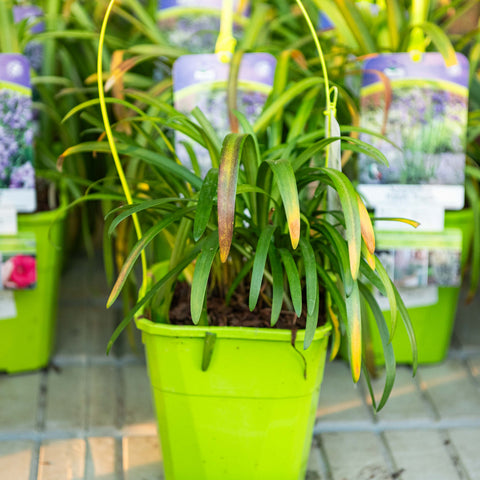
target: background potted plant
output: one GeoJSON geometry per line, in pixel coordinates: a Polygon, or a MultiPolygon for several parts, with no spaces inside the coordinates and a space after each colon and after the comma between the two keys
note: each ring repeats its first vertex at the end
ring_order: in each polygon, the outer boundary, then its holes
{"type": "MultiPolygon", "coordinates": [[[[391,307],[411,330],[407,310],[380,262],[375,258],[373,229],[367,211],[348,178],[338,169],[340,140],[345,149],[362,150],[384,162],[382,154],[363,142],[336,134],[335,106],[321,49],[308,15],[306,19],[320,55],[320,66],[315,72],[305,71],[303,78],[292,80],[287,62],[279,62],[271,94],[262,113],[252,125],[236,108],[238,74],[243,52],[232,55],[228,85],[228,100],[233,132],[222,140],[200,110],[194,110],[195,122],[157,95],[158,90],[124,89],[124,98],[108,98],[108,103],[122,105],[129,113],[111,126],[102,71],[102,52],[108,19],[115,3],[110,1],[101,30],[98,63],[99,98],[107,140],[79,144],[64,151],[63,158],[83,151],[112,152],[127,204],[109,212],[110,234],[123,222],[131,220],[137,237],[118,275],[107,305],[113,304],[141,258],[141,283],[138,299],[114,333],[110,345],[134,317],[144,337],[167,478],[302,478],[305,472],[330,329],[333,337],[332,358],[337,354],[342,331],[346,332],[353,381],[358,382],[362,368],[362,308],[371,309],[383,342],[387,374],[384,393],[376,408],[383,408],[393,385],[396,367],[387,324],[366,282],[371,282],[388,297],[391,307]],[[181,132],[193,143],[207,148],[212,165],[203,178],[180,163],[170,133],[181,132]],[[158,253],[151,249],[160,234],[173,242],[169,258],[158,265],[158,253]],[[326,118],[310,115],[317,97],[326,104],[326,118]],[[326,203],[328,188],[338,193],[340,206],[337,210],[326,203]],[[135,166],[126,177],[123,164],[135,166]],[[293,117],[288,113],[291,102],[296,102],[293,117]],[[147,257],[153,257],[153,265],[148,270],[147,257]],[[125,134],[126,123],[135,133],[125,134]]],[[[75,113],[92,105],[88,103],[76,107],[75,113]]]]}
{"type": "MultiPolygon", "coordinates": [[[[3,67],[9,66],[8,60],[12,59],[13,65],[22,64],[25,86],[7,83],[3,85],[1,122],[2,126],[2,180],[9,183],[4,185],[5,191],[21,188],[31,188],[36,207],[32,206],[31,213],[19,213],[18,218],[18,235],[0,237],[3,247],[2,280],[2,320],[0,324],[0,370],[12,373],[39,368],[47,365],[54,345],[59,276],[62,256],[58,246],[63,244],[65,209],[59,206],[59,195],[54,184],[42,175],[42,162],[38,160],[34,132],[39,120],[34,118],[35,106],[31,99],[32,82],[29,75],[35,76],[34,70],[28,71],[31,64],[20,52],[27,50],[34,34],[27,25],[27,18],[15,21],[12,2],[5,1],[0,3],[1,35],[1,47],[3,67]],[[8,144],[17,146],[18,150],[5,150],[8,144]],[[33,173],[33,163],[36,168],[36,184],[33,173]],[[11,135],[16,135],[14,143],[9,140],[11,135]],[[19,176],[21,172],[29,178],[19,176]]],[[[38,18],[32,23],[41,22],[38,18]]]]}
{"type": "MultiPolygon", "coordinates": [[[[383,53],[414,51],[420,55],[426,50],[440,52],[448,63],[455,59],[455,50],[462,52],[471,59],[470,72],[470,84],[475,81],[473,73],[478,63],[476,59],[475,37],[472,31],[463,36],[452,34],[449,26],[456,22],[457,14],[447,15],[448,6],[440,8],[432,3],[424,1],[414,1],[407,7],[400,2],[389,2],[383,5],[330,0],[326,2],[315,2],[332,20],[333,28],[323,34],[335,43],[342,45],[345,57],[350,59],[351,64],[339,72],[338,79],[358,103],[361,66],[363,61],[383,53]]],[[[419,361],[425,363],[442,361],[448,351],[460,290],[460,286],[443,286],[438,288],[438,300],[427,306],[412,306],[408,308],[416,334],[419,347],[419,361]]],[[[474,215],[472,207],[458,211],[446,211],[445,216],[445,229],[461,229],[463,236],[461,262],[462,268],[466,268],[474,227],[474,215]]],[[[409,347],[408,332],[400,326],[393,343],[397,361],[409,363],[412,359],[409,347]]],[[[466,168],[466,194],[468,202],[473,208],[477,202],[468,173],[475,174],[471,167],[466,168]]],[[[371,347],[378,363],[383,363],[379,338],[373,328],[371,336],[373,343],[371,347]]],[[[474,5],[468,2],[455,4],[460,15],[474,5]]],[[[357,176],[355,169],[347,167],[353,178],[357,176]]],[[[408,174],[413,175],[413,165],[410,165],[408,174]]],[[[353,120],[359,120],[355,113],[353,120]]],[[[416,218],[412,212],[411,217],[416,218]]]]}

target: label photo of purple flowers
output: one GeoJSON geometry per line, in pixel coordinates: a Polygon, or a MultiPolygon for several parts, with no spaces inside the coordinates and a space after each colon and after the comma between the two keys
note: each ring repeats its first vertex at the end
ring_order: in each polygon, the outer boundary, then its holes
{"type": "MultiPolygon", "coordinates": [[[[185,48],[192,53],[210,53],[214,50],[220,27],[220,14],[222,6],[222,0],[204,0],[200,3],[196,0],[159,0],[159,6],[157,16],[157,20],[160,30],[170,45],[185,48]]],[[[233,0],[234,17],[233,34],[237,39],[241,37],[248,17],[249,9],[249,2],[245,0],[233,0]]]]}
{"type": "Polygon", "coordinates": [[[14,54],[0,54],[0,205],[13,205],[19,212],[30,212],[36,209],[34,157],[33,150],[32,93],[30,81],[30,65],[25,56],[14,54]]]}
{"type": "Polygon", "coordinates": [[[414,203],[419,191],[423,199],[427,190],[434,204],[438,204],[444,208],[458,209],[463,207],[464,193],[466,135],[468,108],[468,84],[469,66],[468,61],[462,54],[457,54],[457,65],[447,67],[443,58],[439,53],[425,53],[420,61],[414,61],[408,53],[379,55],[366,61],[363,67],[363,79],[360,97],[361,117],[361,126],[385,136],[389,141],[363,133],[361,138],[383,152],[389,163],[388,167],[363,154],[359,156],[359,178],[362,192],[373,205],[386,201],[393,185],[410,187],[403,190],[405,197],[414,203]]]}
{"type": "MultiPolygon", "coordinates": [[[[182,113],[189,114],[196,106],[200,109],[212,125],[221,140],[230,132],[230,128],[227,104],[227,83],[230,65],[226,63],[222,63],[215,54],[200,54],[179,57],[173,66],[172,72],[175,108],[182,113]]],[[[265,53],[251,53],[243,55],[238,76],[237,93],[237,108],[252,124],[260,116],[272,87],[276,64],[276,60],[272,55],[265,53]]],[[[184,134],[175,132],[176,153],[182,163],[192,168],[203,177],[212,166],[208,150],[193,142],[184,134]],[[198,165],[192,164],[192,151],[194,155],[194,162],[198,165]]]]}

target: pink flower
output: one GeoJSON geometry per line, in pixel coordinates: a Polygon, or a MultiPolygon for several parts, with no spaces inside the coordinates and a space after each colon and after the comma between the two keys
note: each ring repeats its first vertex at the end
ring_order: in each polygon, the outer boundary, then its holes
{"type": "Polygon", "coordinates": [[[16,288],[20,289],[24,289],[30,287],[34,285],[36,281],[36,262],[35,258],[31,256],[22,255],[18,255],[11,258],[10,261],[12,262],[13,268],[8,280],[16,285],[16,288]]]}

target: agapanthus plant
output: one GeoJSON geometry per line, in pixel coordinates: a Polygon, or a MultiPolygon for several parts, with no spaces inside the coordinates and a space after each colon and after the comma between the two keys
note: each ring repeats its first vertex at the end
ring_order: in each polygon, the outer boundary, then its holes
{"type": "MultiPolygon", "coordinates": [[[[371,309],[382,339],[386,364],[386,384],[378,409],[384,405],[393,386],[396,365],[390,341],[398,315],[404,322],[411,337],[415,356],[414,339],[407,311],[380,261],[375,258],[373,229],[367,210],[348,178],[326,161],[333,145],[342,142],[342,148],[369,153],[380,161],[386,161],[381,153],[363,142],[331,134],[334,111],[327,79],[311,74],[299,82],[290,82],[287,63],[281,61],[272,93],[263,112],[252,126],[241,113],[230,108],[230,116],[238,122],[239,133],[231,133],[221,140],[200,110],[194,111],[194,121],[154,94],[134,89],[124,90],[124,98],[107,100],[127,108],[130,113],[112,128],[109,123],[101,73],[99,71],[99,99],[104,115],[107,141],[89,142],[68,149],[62,157],[84,151],[112,152],[128,204],[112,210],[108,216],[110,234],[131,219],[138,237],[119,273],[107,305],[115,301],[141,256],[143,277],[138,300],[114,333],[110,345],[135,316],[144,315],[158,322],[172,322],[172,304],[178,304],[183,291],[178,287],[185,284],[190,297],[187,320],[202,325],[213,324],[215,305],[248,304],[249,310],[268,317],[269,326],[286,325],[294,332],[298,327],[306,329],[304,348],[308,347],[320,322],[331,322],[333,327],[332,358],[337,354],[342,334],[346,335],[353,380],[358,381],[362,368],[362,310],[371,309]],[[213,166],[202,179],[179,162],[169,138],[172,131],[178,131],[209,151],[213,166]],[[146,253],[162,235],[171,243],[172,250],[167,264],[147,274],[146,253]],[[389,299],[392,323],[388,326],[368,284],[373,285],[389,299]],[[309,116],[317,98],[327,102],[327,133],[324,118],[309,116]],[[136,178],[128,178],[123,174],[122,161],[136,164],[136,178]],[[327,201],[329,188],[338,193],[339,207],[332,207],[327,201]],[[283,113],[290,102],[295,103],[297,113],[293,119],[283,113]],[[130,124],[136,135],[126,135],[120,124],[130,124]]],[[[230,78],[229,99],[236,98],[235,81],[230,78]]],[[[237,71],[241,55],[239,51],[232,60],[232,70],[237,71]]]]}

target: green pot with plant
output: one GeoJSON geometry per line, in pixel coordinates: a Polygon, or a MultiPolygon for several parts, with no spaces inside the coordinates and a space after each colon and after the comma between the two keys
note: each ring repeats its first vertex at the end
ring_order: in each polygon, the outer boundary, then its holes
{"type": "MultiPolygon", "coordinates": [[[[391,183],[414,185],[434,185],[439,174],[442,157],[453,145],[453,132],[462,126],[462,134],[456,144],[458,164],[454,171],[463,174],[465,151],[465,131],[471,137],[466,125],[466,114],[468,99],[468,85],[474,85],[477,61],[478,43],[473,31],[459,37],[449,31],[457,16],[474,7],[473,3],[467,2],[456,4],[459,12],[455,13],[426,0],[414,0],[408,6],[396,1],[374,8],[370,5],[351,1],[329,0],[315,4],[329,14],[336,27],[325,35],[334,36],[338,42],[344,45],[352,63],[341,74],[339,81],[347,85],[354,98],[364,109],[363,125],[371,119],[374,95],[367,99],[365,78],[375,72],[377,82],[383,83],[380,103],[383,107],[383,123],[377,132],[402,145],[403,151],[394,152],[384,141],[380,148],[391,164],[388,169],[373,169],[367,174],[380,178],[395,174],[395,168],[402,164],[401,175],[391,183]],[[402,127],[388,129],[394,122],[387,119],[400,113],[394,108],[395,97],[399,98],[402,87],[399,70],[408,68],[407,62],[402,63],[402,55],[410,57],[412,62],[432,61],[437,51],[442,54],[446,68],[465,70],[466,56],[470,58],[470,74],[461,74],[469,78],[461,88],[462,115],[453,118],[442,114],[441,108],[433,111],[423,107],[421,99],[410,111],[408,98],[403,99],[405,110],[402,118],[412,118],[409,131],[400,133],[402,127]],[[374,60],[394,56],[398,71],[378,68],[382,60],[374,60]],[[362,97],[359,82],[351,81],[352,76],[358,80],[363,73],[362,97]],[[418,112],[423,112],[419,123],[415,123],[418,112]],[[460,58],[455,51],[464,53],[465,57],[460,58]],[[369,109],[364,107],[372,99],[369,109]]],[[[457,284],[445,283],[429,298],[426,290],[412,290],[408,309],[417,340],[419,363],[439,362],[444,359],[448,351],[459,297],[461,276],[455,271],[451,276],[457,279],[457,284]]],[[[463,235],[456,247],[445,247],[444,251],[460,247],[460,267],[462,271],[469,268],[469,252],[477,225],[478,198],[472,181],[476,172],[473,166],[467,166],[465,184],[466,208],[460,209],[464,199],[455,206],[447,206],[444,222],[430,229],[444,232],[445,239],[454,229],[463,235]]],[[[400,326],[392,343],[397,361],[403,363],[412,362],[407,332],[400,326]]],[[[375,331],[375,322],[372,317],[369,323],[372,328],[370,345],[366,348],[373,356],[377,364],[383,364],[382,346],[375,331]]],[[[434,75],[426,69],[427,74],[420,73],[417,80],[418,98],[429,95],[427,85],[435,85],[434,75]]],[[[419,219],[424,202],[417,202],[417,213],[413,207],[408,212],[408,216],[423,223],[425,216],[419,219]]],[[[410,234],[412,250],[422,242],[422,231],[410,234]]],[[[397,247],[407,248],[407,239],[400,240],[403,233],[397,233],[397,247]]],[[[360,183],[364,183],[366,171],[359,160],[360,183]]],[[[430,218],[438,206],[433,197],[429,206],[430,218]]],[[[385,316],[396,315],[383,305],[385,316]]],[[[370,196],[368,206],[380,207],[370,196]]],[[[384,223],[377,229],[386,231],[390,228],[384,223]]],[[[407,207],[405,196],[401,202],[404,212],[407,207]]],[[[473,261],[478,264],[478,254],[474,252],[473,261]]],[[[454,182],[449,178],[438,182],[454,182]]],[[[382,250],[381,235],[378,248],[382,250]]]]}
{"type": "MultiPolygon", "coordinates": [[[[112,305],[127,282],[136,282],[134,265],[141,260],[139,298],[114,333],[108,348],[133,318],[143,334],[167,479],[299,479],[305,476],[328,341],[332,337],[332,359],[338,351],[342,331],[346,333],[353,381],[358,382],[362,369],[362,309],[373,311],[385,352],[386,380],[383,396],[375,408],[382,409],[393,386],[396,368],[387,325],[366,281],[374,282],[411,331],[408,315],[402,301],[380,262],[375,259],[373,230],[368,213],[350,181],[337,167],[339,146],[369,152],[381,161],[383,156],[363,142],[339,136],[335,116],[336,89],[330,87],[321,48],[310,20],[305,16],[320,57],[319,72],[306,72],[305,77],[291,81],[287,53],[277,67],[274,86],[262,114],[252,125],[235,107],[236,79],[243,51],[231,55],[228,94],[232,132],[221,141],[201,110],[194,110],[195,122],[152,93],[129,90],[123,99],[105,98],[102,65],[103,40],[114,0],[110,2],[101,31],[98,64],[99,98],[107,140],[71,146],[63,156],[84,151],[111,152],[127,202],[108,214],[108,230],[112,235],[123,222],[129,222],[137,238],[115,282],[108,304],[112,305]],[[169,136],[175,130],[209,151],[211,167],[203,178],[181,164],[169,136]],[[121,121],[136,127],[137,134],[126,135],[110,124],[107,103],[119,103],[131,113],[121,121]],[[172,244],[171,258],[161,263],[151,247],[160,235],[172,244]],[[323,103],[326,116],[310,115],[317,99],[323,103]],[[338,196],[339,208],[330,206],[326,196],[338,196]],[[129,177],[125,176],[123,164],[130,166],[129,177]],[[153,258],[149,269],[146,259],[153,258]]],[[[77,111],[92,104],[79,105],[77,111]]]]}
{"type": "Polygon", "coordinates": [[[12,2],[5,1],[0,3],[2,81],[0,124],[2,128],[2,164],[0,168],[2,208],[2,225],[11,224],[0,237],[2,298],[0,329],[0,370],[12,373],[41,368],[47,366],[54,346],[59,278],[62,261],[61,248],[63,244],[66,213],[65,203],[54,182],[47,180],[48,172],[44,170],[41,176],[36,156],[37,152],[34,132],[40,123],[35,116],[35,105],[32,101],[32,78],[35,74],[27,57],[20,53],[25,50],[25,38],[30,36],[25,20],[15,23],[12,2]],[[18,222],[18,234],[15,226],[18,222]]]}

